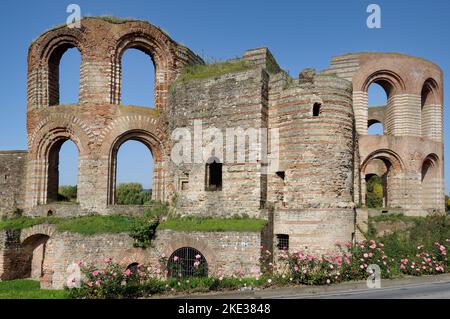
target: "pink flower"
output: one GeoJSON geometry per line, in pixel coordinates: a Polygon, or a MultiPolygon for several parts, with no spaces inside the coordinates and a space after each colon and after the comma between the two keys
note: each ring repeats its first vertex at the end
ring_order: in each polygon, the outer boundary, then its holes
{"type": "Polygon", "coordinates": [[[195,256],[196,259],[200,259],[201,257],[202,256],[198,254],[195,256]]]}
{"type": "Polygon", "coordinates": [[[178,256],[174,256],[173,259],[176,263],[179,259],[179,257],[178,256]]]}
{"type": "Polygon", "coordinates": [[[97,280],[95,283],[96,286],[101,286],[101,280],[97,280]]]}
{"type": "Polygon", "coordinates": [[[345,242],[345,247],[350,248],[351,248],[352,244],[348,241],[345,242]]]}
{"type": "Polygon", "coordinates": [[[368,258],[370,256],[366,253],[364,253],[363,257],[366,258],[368,258]]]}
{"type": "Polygon", "coordinates": [[[92,287],[93,285],[92,281],[91,283],[90,281],[88,284],[89,287],[92,287]]]}
{"type": "Polygon", "coordinates": [[[105,263],[111,263],[112,262],[112,258],[107,258],[103,261],[105,261],[105,263]]]}
{"type": "Polygon", "coordinates": [[[99,272],[100,271],[96,270],[92,272],[92,274],[94,277],[98,276],[99,272]]]}
{"type": "Polygon", "coordinates": [[[333,267],[335,266],[331,265],[329,266],[330,270],[333,270],[335,268],[333,267]]]}
{"type": "Polygon", "coordinates": [[[126,269],[125,273],[124,271],[125,276],[129,276],[133,273],[132,272],[130,269],[126,269]]]}

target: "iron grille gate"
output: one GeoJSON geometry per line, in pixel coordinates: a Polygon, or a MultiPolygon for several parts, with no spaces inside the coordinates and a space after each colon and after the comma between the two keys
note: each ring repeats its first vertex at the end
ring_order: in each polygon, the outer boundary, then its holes
{"type": "Polygon", "coordinates": [[[194,248],[188,247],[184,247],[175,251],[170,257],[168,261],[168,275],[171,277],[180,277],[184,278],[189,277],[207,277],[208,271],[207,263],[205,258],[199,251],[194,248]]]}

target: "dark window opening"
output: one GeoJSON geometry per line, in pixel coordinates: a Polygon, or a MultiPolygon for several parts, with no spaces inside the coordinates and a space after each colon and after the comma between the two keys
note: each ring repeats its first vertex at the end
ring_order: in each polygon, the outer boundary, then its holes
{"type": "Polygon", "coordinates": [[[216,158],[211,159],[206,165],[206,190],[211,191],[220,191],[222,188],[222,163],[216,158]]]}
{"type": "Polygon", "coordinates": [[[285,180],[285,172],[283,171],[278,171],[280,172],[276,172],[276,174],[280,179],[285,180]]]}
{"type": "Polygon", "coordinates": [[[198,277],[208,277],[208,268],[206,260],[204,256],[196,249],[189,247],[184,247],[175,251],[170,257],[168,261],[168,272],[169,277],[177,278],[198,277]]]}
{"type": "Polygon", "coordinates": [[[277,248],[280,250],[289,250],[289,235],[283,234],[277,234],[277,248]]]}
{"type": "Polygon", "coordinates": [[[315,103],[313,107],[313,115],[314,117],[318,117],[320,115],[321,111],[321,104],[319,103],[315,103]]]}

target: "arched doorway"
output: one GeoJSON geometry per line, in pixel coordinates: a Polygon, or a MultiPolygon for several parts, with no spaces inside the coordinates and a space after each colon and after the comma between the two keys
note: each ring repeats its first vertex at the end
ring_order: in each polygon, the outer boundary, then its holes
{"type": "Polygon", "coordinates": [[[25,239],[22,244],[22,257],[20,266],[20,270],[18,278],[21,279],[32,278],[30,279],[39,280],[44,274],[44,268],[43,268],[46,252],[47,241],[48,241],[50,237],[44,234],[35,234],[25,239]]]}
{"type": "Polygon", "coordinates": [[[201,252],[194,248],[190,247],[184,247],[178,249],[174,252],[173,252],[168,261],[168,276],[177,278],[200,277],[208,277],[208,267],[207,262],[205,258],[201,252]]]}

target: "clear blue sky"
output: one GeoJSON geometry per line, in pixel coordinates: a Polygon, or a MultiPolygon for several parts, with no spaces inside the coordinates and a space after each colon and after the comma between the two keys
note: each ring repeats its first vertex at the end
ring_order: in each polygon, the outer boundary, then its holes
{"type": "MultiPolygon", "coordinates": [[[[145,19],[167,31],[174,40],[187,46],[195,52],[207,58],[225,59],[240,56],[247,49],[268,46],[281,66],[295,77],[304,67],[324,68],[328,66],[331,56],[356,51],[390,51],[401,52],[426,58],[440,65],[446,76],[445,91],[449,92],[450,56],[450,2],[446,0],[412,1],[401,0],[293,1],[164,1],[121,1],[79,0],[65,1],[57,0],[23,1],[1,1],[0,34],[2,38],[0,85],[2,99],[0,111],[0,149],[26,149],[26,90],[27,52],[29,44],[44,31],[65,21],[67,17],[66,8],[68,4],[75,3],[81,5],[82,15],[108,15],[145,19]],[[367,14],[366,9],[370,3],[380,4],[382,11],[382,29],[368,29],[366,25],[367,14]]],[[[129,51],[124,61],[124,104],[151,105],[151,72],[146,72],[153,67],[141,53],[129,51]]],[[[148,150],[136,143],[128,142],[119,153],[119,181],[138,181],[149,187],[151,158],[148,150]]],[[[75,50],[64,56],[62,63],[61,93],[63,102],[77,101],[79,56],[75,50]]],[[[65,142],[62,153],[61,184],[76,184],[76,148],[65,142]]],[[[384,103],[382,94],[375,94],[374,104],[384,103]]],[[[449,141],[450,127],[446,124],[444,137],[449,141]]],[[[450,184],[450,175],[446,173],[446,187],[450,184]]],[[[450,115],[445,109],[445,123],[450,115]]],[[[447,158],[450,145],[446,145],[447,158]]]]}

